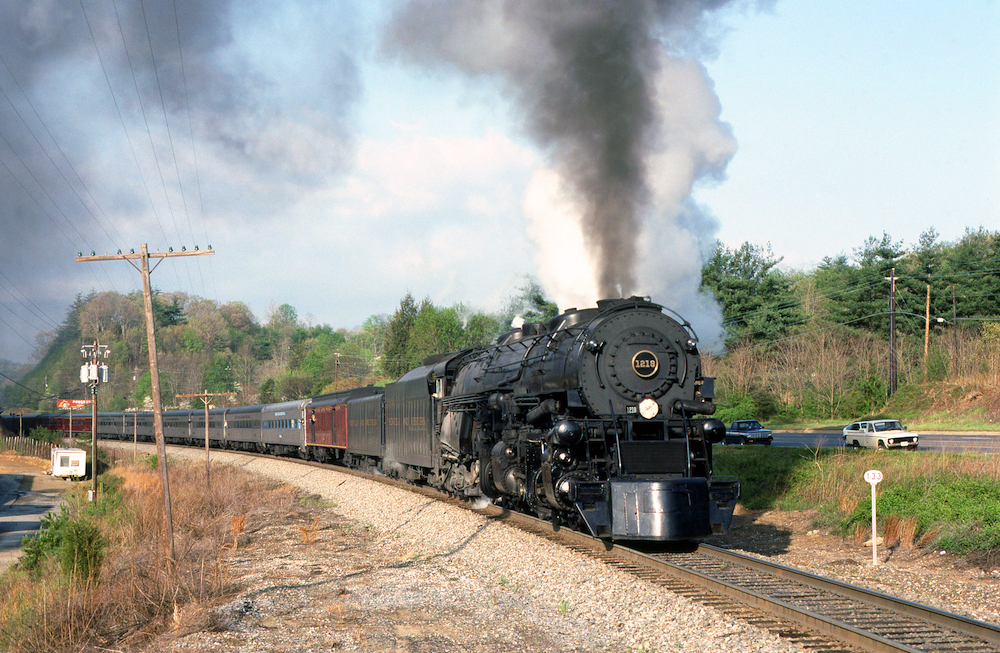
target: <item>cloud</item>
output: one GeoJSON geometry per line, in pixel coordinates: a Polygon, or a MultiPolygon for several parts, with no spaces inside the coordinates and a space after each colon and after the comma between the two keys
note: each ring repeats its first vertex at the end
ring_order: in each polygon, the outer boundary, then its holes
{"type": "Polygon", "coordinates": [[[458,72],[467,77],[497,79],[516,105],[524,131],[546,155],[546,167],[534,176],[524,202],[531,237],[538,243],[539,280],[560,305],[588,306],[597,299],[643,292],[702,311],[705,303],[698,293],[702,251],[713,241],[717,225],[688,198],[698,180],[721,179],[736,147],[728,126],[720,121],[720,106],[704,67],[696,59],[714,52],[711,12],[727,4],[725,0],[683,3],[636,0],[625,2],[598,0],[536,3],[410,0],[393,18],[383,47],[401,59],[429,69],[458,72]]]}
{"type": "MultiPolygon", "coordinates": [[[[0,226],[4,234],[2,265],[15,292],[35,298],[50,322],[59,323],[76,293],[98,290],[132,291],[137,277],[127,265],[73,263],[77,251],[113,252],[149,243],[152,250],[222,243],[230,222],[271,224],[304,196],[344,174],[353,162],[355,138],[351,112],[363,90],[355,60],[358,47],[357,20],[348,4],[323,5],[306,0],[203,3],[195,0],[100,3],[80,3],[74,0],[37,0],[0,5],[0,226]]],[[[211,292],[211,263],[200,262],[171,265],[153,281],[189,292],[211,292]]],[[[2,306],[19,330],[45,327],[5,302],[2,306]]],[[[7,327],[0,356],[25,357],[22,336],[10,348],[7,327]]]]}

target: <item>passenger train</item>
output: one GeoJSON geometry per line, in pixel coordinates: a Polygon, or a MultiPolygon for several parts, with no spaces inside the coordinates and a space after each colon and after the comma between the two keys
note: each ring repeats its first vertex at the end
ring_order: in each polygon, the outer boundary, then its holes
{"type": "MultiPolygon", "coordinates": [[[[695,333],[679,316],[642,297],[599,301],[596,308],[572,309],[544,323],[527,323],[499,338],[496,344],[434,356],[386,387],[364,387],[273,404],[208,410],[208,438],[211,447],[304,458],[397,477],[466,498],[484,497],[499,505],[538,516],[610,540],[688,540],[727,530],[740,489],[738,480],[713,477],[712,446],[724,438],[725,424],[713,418],[714,379],[703,376],[695,333]]],[[[153,441],[153,413],[99,413],[98,438],[153,441]]],[[[203,444],[205,436],[205,409],[164,411],[164,438],[168,444],[203,444]]]]}

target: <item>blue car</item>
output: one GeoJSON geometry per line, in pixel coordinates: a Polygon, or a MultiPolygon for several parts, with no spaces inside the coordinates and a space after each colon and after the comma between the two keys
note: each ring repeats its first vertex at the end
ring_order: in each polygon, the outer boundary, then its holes
{"type": "Polygon", "coordinates": [[[732,423],[726,432],[723,441],[724,444],[734,444],[738,445],[755,444],[770,445],[773,439],[771,431],[766,429],[756,420],[737,420],[732,423]]]}

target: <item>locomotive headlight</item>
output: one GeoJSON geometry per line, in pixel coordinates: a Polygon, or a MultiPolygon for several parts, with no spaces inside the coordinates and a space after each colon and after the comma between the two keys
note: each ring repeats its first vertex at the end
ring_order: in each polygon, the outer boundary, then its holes
{"type": "Polygon", "coordinates": [[[646,398],[639,403],[639,412],[642,417],[646,419],[651,419],[657,416],[659,412],[659,405],[653,398],[646,398]]]}

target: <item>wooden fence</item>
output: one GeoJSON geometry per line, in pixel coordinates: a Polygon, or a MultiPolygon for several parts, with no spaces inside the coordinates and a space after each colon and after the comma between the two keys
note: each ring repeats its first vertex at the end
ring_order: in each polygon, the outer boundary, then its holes
{"type": "Polygon", "coordinates": [[[46,460],[51,460],[51,456],[52,444],[36,440],[23,436],[8,436],[2,438],[2,450],[14,450],[24,455],[30,456],[46,460]]]}

